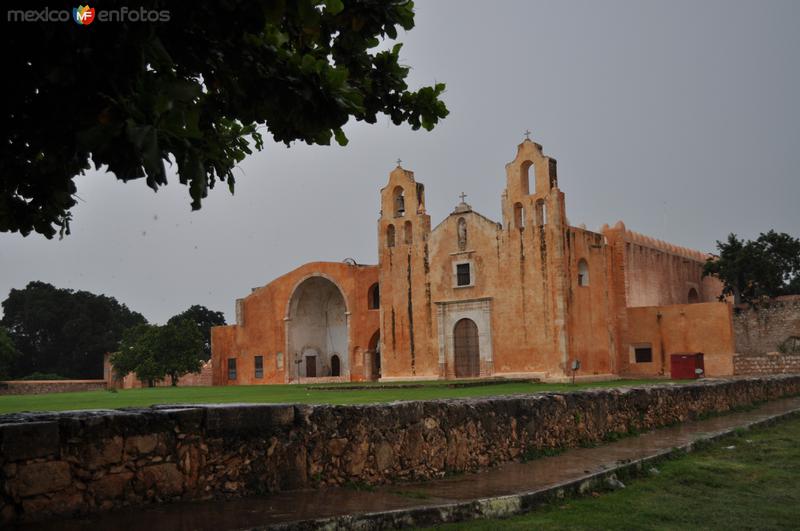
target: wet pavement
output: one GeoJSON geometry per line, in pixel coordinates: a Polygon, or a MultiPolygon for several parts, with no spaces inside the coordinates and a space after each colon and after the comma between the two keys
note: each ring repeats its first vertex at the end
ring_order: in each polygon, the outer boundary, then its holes
{"type": "Polygon", "coordinates": [[[139,530],[229,530],[277,526],[292,528],[291,522],[306,522],[297,527],[312,528],[325,523],[333,527],[356,527],[361,517],[360,527],[374,529],[403,524],[419,524],[430,520],[449,521],[470,517],[470,513],[503,515],[524,510],[532,495],[539,495],[567,485],[602,477],[623,466],[665,455],[701,440],[711,439],[736,429],[762,423],[800,410],[800,397],[765,403],[752,410],[734,413],[657,430],[596,447],[571,449],[555,456],[541,458],[525,463],[511,462],[480,473],[468,474],[422,483],[406,483],[383,486],[370,490],[343,488],[287,492],[227,501],[186,502],[117,511],[68,520],[40,523],[19,529],[86,530],[92,529],[139,530]],[[488,505],[499,500],[507,512],[495,508],[487,512],[488,505]],[[428,514],[425,518],[414,517],[415,512],[428,514]],[[353,518],[337,519],[345,515],[353,518]]]}

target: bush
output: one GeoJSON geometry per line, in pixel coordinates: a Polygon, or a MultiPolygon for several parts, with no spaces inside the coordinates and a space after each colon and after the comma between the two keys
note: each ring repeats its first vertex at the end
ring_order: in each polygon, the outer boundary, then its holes
{"type": "Polygon", "coordinates": [[[35,372],[26,376],[18,379],[23,381],[40,380],[68,380],[69,378],[53,373],[47,373],[35,372]]]}

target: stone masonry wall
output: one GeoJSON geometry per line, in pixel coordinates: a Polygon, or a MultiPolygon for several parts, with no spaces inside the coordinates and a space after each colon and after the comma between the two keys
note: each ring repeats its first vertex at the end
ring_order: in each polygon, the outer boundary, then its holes
{"type": "Polygon", "coordinates": [[[754,307],[740,305],[735,309],[733,317],[736,348],[737,354],[734,358],[734,375],[752,375],[794,373],[800,373],[800,352],[780,352],[780,346],[791,337],[800,337],[800,295],[780,297],[754,307]]]}
{"type": "Polygon", "coordinates": [[[598,442],[617,434],[650,429],[783,396],[800,394],[800,376],[776,376],[725,381],[702,381],[691,384],[459,400],[421,401],[355,406],[264,405],[163,406],[143,409],[0,415],[0,523],[66,516],[124,506],[177,500],[222,498],[284,490],[359,482],[372,484],[439,477],[451,472],[474,471],[506,461],[534,456],[542,450],[598,442]]]}
{"type": "Polygon", "coordinates": [[[101,390],[106,389],[106,380],[25,380],[23,381],[6,381],[0,382],[0,395],[16,395],[37,394],[67,392],[75,392],[101,390]]]}

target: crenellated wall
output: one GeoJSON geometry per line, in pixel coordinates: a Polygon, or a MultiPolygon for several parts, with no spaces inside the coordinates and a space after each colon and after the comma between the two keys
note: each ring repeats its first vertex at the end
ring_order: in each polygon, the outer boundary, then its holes
{"type": "Polygon", "coordinates": [[[542,450],[591,444],[631,432],[639,432],[780,397],[800,394],[800,376],[794,375],[646,387],[461,400],[400,402],[364,406],[262,405],[163,406],[137,410],[101,410],[97,411],[0,415],[0,523],[69,516],[121,507],[172,501],[235,497],[250,494],[359,482],[369,484],[440,477],[447,473],[478,470],[507,461],[540,454],[542,450]]]}

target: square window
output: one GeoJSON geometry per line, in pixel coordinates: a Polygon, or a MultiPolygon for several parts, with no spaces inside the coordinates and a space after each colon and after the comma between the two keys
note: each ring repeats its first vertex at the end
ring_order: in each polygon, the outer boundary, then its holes
{"type": "Polygon", "coordinates": [[[467,286],[471,284],[470,265],[471,264],[467,263],[462,264],[456,264],[457,286],[467,286]]]}
{"type": "Polygon", "coordinates": [[[236,362],[236,358],[228,358],[227,362],[228,368],[228,380],[235,380],[237,377],[236,362]]]}
{"type": "Polygon", "coordinates": [[[649,347],[638,347],[634,348],[635,363],[647,363],[652,362],[652,348],[648,346],[649,347]]]}
{"type": "Polygon", "coordinates": [[[255,356],[254,360],[255,372],[255,378],[263,378],[263,356],[255,356]]]}

